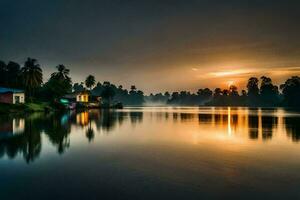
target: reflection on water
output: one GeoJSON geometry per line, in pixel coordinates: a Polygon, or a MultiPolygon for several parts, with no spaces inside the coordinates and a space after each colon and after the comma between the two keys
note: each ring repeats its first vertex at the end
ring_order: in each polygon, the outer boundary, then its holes
{"type": "MultiPolygon", "coordinates": [[[[38,184],[29,177],[35,177],[46,176],[41,181],[49,187],[39,191],[42,196],[44,192],[59,186],[67,190],[73,190],[71,194],[58,189],[58,193],[64,197],[78,198],[78,193],[91,192],[98,197],[113,194],[114,197],[153,199],[157,196],[176,199],[192,199],[222,197],[244,197],[245,191],[250,199],[257,199],[257,194],[267,193],[269,197],[282,198],[281,190],[292,197],[300,197],[297,189],[300,178],[298,175],[300,150],[300,112],[286,109],[222,108],[207,107],[201,108],[182,107],[172,108],[167,107],[157,108],[146,107],[142,108],[135,107],[112,111],[106,110],[92,110],[81,112],[58,113],[46,114],[41,113],[23,116],[0,116],[0,176],[6,180],[10,180],[12,184],[0,184],[6,191],[13,191],[16,186],[21,188],[38,184]],[[61,177],[67,177],[70,185],[63,184],[61,177]],[[82,183],[88,183],[89,187],[82,187],[82,183]],[[99,183],[103,189],[98,189],[99,183]]],[[[25,197],[19,193],[14,197],[25,197]]],[[[0,194],[0,198],[4,195],[10,192],[0,194]]]]}
{"type": "Polygon", "coordinates": [[[273,139],[274,133],[279,136],[285,135],[287,137],[291,138],[294,143],[300,141],[300,113],[289,111],[282,109],[264,109],[230,108],[167,108],[131,108],[120,111],[103,111],[93,110],[81,112],[75,112],[60,114],[36,114],[20,117],[1,117],[0,130],[0,157],[7,156],[10,158],[16,157],[19,153],[23,155],[24,159],[28,162],[34,161],[38,156],[42,149],[41,138],[41,134],[45,134],[52,145],[56,147],[59,154],[64,153],[70,146],[70,139],[71,127],[77,129],[81,128],[85,129],[85,134],[88,141],[91,143],[98,133],[109,134],[117,126],[122,126],[124,122],[133,126],[143,122],[143,116],[148,117],[144,123],[155,120],[161,123],[169,122],[174,123],[187,124],[197,122],[197,124],[192,124],[193,129],[197,129],[200,131],[206,130],[208,135],[211,132],[217,132],[221,134],[233,137],[243,137],[247,136],[251,140],[261,140],[265,141],[273,139]]]}
{"type": "Polygon", "coordinates": [[[85,130],[87,140],[90,142],[95,138],[95,131],[92,122],[95,126],[96,132],[102,131],[106,134],[109,134],[117,124],[122,124],[122,121],[129,116],[130,122],[132,125],[142,122],[143,112],[125,112],[90,110],[91,111],[77,112],[79,113],[73,112],[65,114],[58,113],[54,114],[35,114],[27,116],[23,116],[23,118],[5,117],[0,117],[0,158],[6,155],[10,158],[14,158],[20,153],[28,163],[35,160],[39,155],[41,151],[41,134],[45,134],[52,145],[56,147],[59,154],[63,154],[70,145],[70,140],[69,135],[71,132],[71,126],[87,129],[85,130]]]}
{"type": "Polygon", "coordinates": [[[0,138],[11,137],[17,134],[25,132],[24,131],[24,118],[14,118],[10,120],[5,120],[1,123],[0,128],[0,138]]]}

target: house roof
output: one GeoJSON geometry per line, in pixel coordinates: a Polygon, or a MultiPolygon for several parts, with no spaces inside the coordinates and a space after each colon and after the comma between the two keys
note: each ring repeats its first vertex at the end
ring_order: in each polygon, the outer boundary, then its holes
{"type": "Polygon", "coordinates": [[[25,91],[23,90],[11,88],[0,87],[0,93],[22,93],[25,91]]]}

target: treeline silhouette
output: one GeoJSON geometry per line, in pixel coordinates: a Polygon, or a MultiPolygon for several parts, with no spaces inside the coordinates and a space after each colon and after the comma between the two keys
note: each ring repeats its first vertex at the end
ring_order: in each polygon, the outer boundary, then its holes
{"type": "Polygon", "coordinates": [[[32,58],[27,58],[23,66],[15,62],[11,61],[6,64],[4,61],[0,61],[0,87],[11,87],[25,90],[27,98],[31,101],[37,100],[42,101],[52,101],[60,98],[67,94],[74,92],[79,92],[89,90],[93,95],[100,96],[108,103],[115,102],[121,102],[126,105],[142,105],[144,102],[144,93],[133,85],[131,86],[130,90],[124,89],[122,85],[117,86],[107,81],[102,82],[104,83],[96,82],[94,75],[88,75],[84,82],[72,84],[72,80],[70,76],[70,70],[65,66],[61,64],[56,66],[57,71],[52,73],[49,79],[45,82],[43,82],[43,76],[42,69],[37,60],[32,58]]]}
{"type": "Polygon", "coordinates": [[[164,103],[170,105],[195,105],[222,106],[260,106],[264,107],[275,106],[283,106],[300,107],[300,76],[293,76],[287,80],[279,87],[273,84],[271,78],[263,76],[259,79],[255,77],[251,77],[248,81],[247,86],[247,90],[242,90],[240,93],[235,85],[231,85],[229,89],[225,89],[217,88],[211,91],[209,88],[199,89],[196,93],[192,93],[188,91],[174,92],[170,95],[169,92],[155,94],[151,94],[145,98],[147,102],[160,103],[164,103]]]}
{"type": "Polygon", "coordinates": [[[0,61],[0,86],[18,88],[26,90],[26,94],[29,100],[36,100],[47,101],[60,98],[69,93],[74,92],[78,92],[88,90],[94,95],[101,96],[103,100],[109,103],[116,102],[120,102],[126,105],[144,105],[144,103],[171,105],[192,105],[196,106],[200,105],[223,106],[283,106],[300,107],[300,76],[293,76],[279,86],[274,85],[270,77],[263,76],[259,78],[253,77],[249,79],[245,90],[239,91],[237,87],[232,85],[227,89],[217,88],[213,90],[206,88],[200,89],[195,93],[187,91],[175,92],[171,93],[169,92],[146,95],[142,91],[137,89],[133,84],[129,90],[124,89],[122,85],[117,86],[107,81],[97,83],[93,75],[88,75],[84,82],[73,84],[70,75],[70,70],[61,64],[56,67],[57,71],[51,74],[50,78],[44,83],[42,69],[36,59],[27,58],[23,66],[15,62],[11,61],[7,63],[0,61]]]}

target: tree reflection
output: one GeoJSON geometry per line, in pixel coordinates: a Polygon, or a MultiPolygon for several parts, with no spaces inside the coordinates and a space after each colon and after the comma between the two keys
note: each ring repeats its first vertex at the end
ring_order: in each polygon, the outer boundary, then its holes
{"type": "Polygon", "coordinates": [[[176,122],[178,121],[178,113],[174,112],[173,115],[173,121],[176,122]]]}
{"type": "Polygon", "coordinates": [[[25,144],[23,148],[23,156],[27,163],[29,162],[33,162],[39,155],[40,154],[42,145],[41,144],[41,138],[40,131],[36,125],[35,121],[33,121],[37,119],[32,119],[29,117],[25,122],[25,131],[24,133],[26,140],[25,144]]]}
{"type": "MultiPolygon", "coordinates": [[[[243,108],[215,108],[213,112],[209,113],[198,113],[198,121],[200,126],[203,124],[210,124],[217,128],[221,128],[225,130],[230,134],[235,133],[239,133],[240,131],[248,133],[249,139],[257,140],[261,136],[262,140],[268,140],[272,138],[274,129],[278,126],[278,116],[276,116],[276,110],[270,110],[252,109],[248,109],[246,113],[243,108]],[[266,111],[268,115],[264,115],[261,113],[266,111]]],[[[186,118],[192,118],[192,114],[181,115],[186,121],[186,118]]]]}
{"type": "Polygon", "coordinates": [[[275,117],[269,116],[263,116],[261,120],[262,120],[262,139],[265,140],[272,139],[273,133],[273,128],[276,124],[276,120],[277,121],[275,117]]]}
{"type": "Polygon", "coordinates": [[[141,123],[143,119],[143,112],[131,112],[129,113],[130,117],[130,120],[133,125],[135,125],[137,123],[141,123]]]}
{"type": "MultiPolygon", "coordinates": [[[[23,157],[27,163],[33,162],[39,155],[41,151],[42,148],[40,131],[36,125],[35,120],[38,119],[34,116],[28,116],[30,117],[26,117],[25,122],[24,131],[16,135],[14,133],[14,129],[8,130],[6,137],[1,138],[0,141],[0,155],[2,156],[7,155],[11,159],[15,158],[20,152],[23,156],[23,157]]],[[[13,119],[11,118],[2,119],[4,118],[1,119],[1,124],[13,123],[13,119]]]]}
{"type": "Polygon", "coordinates": [[[259,133],[259,117],[256,115],[249,115],[248,120],[248,124],[249,138],[254,140],[258,139],[259,133]]]}
{"type": "Polygon", "coordinates": [[[91,126],[91,120],[89,123],[89,126],[86,132],[86,136],[89,142],[90,142],[94,139],[95,135],[94,130],[91,126]]]}
{"type": "Polygon", "coordinates": [[[212,123],[212,120],[214,116],[213,114],[198,114],[198,119],[199,123],[212,123]]]}
{"type": "Polygon", "coordinates": [[[100,118],[99,119],[95,121],[98,130],[103,130],[107,133],[108,133],[113,130],[117,123],[120,119],[116,112],[106,109],[105,110],[101,110],[100,114],[100,118]]]}
{"type": "Polygon", "coordinates": [[[44,126],[44,130],[46,135],[48,136],[49,140],[53,145],[57,147],[57,150],[59,154],[60,154],[64,153],[66,149],[70,147],[70,142],[69,135],[71,130],[70,125],[70,123],[68,115],[65,115],[57,113],[47,116],[43,116],[45,117],[41,118],[41,122],[44,126]]]}
{"type": "Polygon", "coordinates": [[[104,131],[104,133],[108,134],[112,132],[117,125],[122,125],[124,119],[128,119],[127,117],[129,114],[130,122],[133,124],[142,122],[143,114],[142,112],[121,112],[113,110],[105,109],[101,110],[93,110],[85,111],[75,114],[76,116],[76,120],[74,120],[74,115],[71,115],[71,117],[70,122],[75,123],[83,127],[87,127],[86,133],[86,137],[91,141],[95,136],[95,131],[92,127],[92,122],[94,122],[98,131],[104,131]]]}
{"type": "MultiPolygon", "coordinates": [[[[42,147],[41,138],[41,133],[43,132],[47,135],[50,142],[55,146],[57,146],[58,153],[62,154],[70,145],[69,137],[68,136],[70,132],[70,123],[66,122],[62,120],[65,115],[57,114],[46,115],[44,114],[33,114],[25,117],[25,122],[24,131],[16,135],[14,134],[12,129],[8,136],[0,140],[0,155],[6,155],[10,158],[15,158],[20,152],[24,158],[27,163],[33,162],[39,155],[41,151],[42,147]]],[[[10,118],[5,120],[5,123],[13,123],[14,119],[10,118]]]]}
{"type": "Polygon", "coordinates": [[[195,114],[191,113],[180,113],[180,118],[181,122],[186,122],[191,121],[197,117],[195,114]]]}
{"type": "Polygon", "coordinates": [[[287,117],[286,119],[285,117],[286,131],[288,136],[291,137],[294,142],[298,142],[300,139],[300,118],[298,117],[287,117]]]}

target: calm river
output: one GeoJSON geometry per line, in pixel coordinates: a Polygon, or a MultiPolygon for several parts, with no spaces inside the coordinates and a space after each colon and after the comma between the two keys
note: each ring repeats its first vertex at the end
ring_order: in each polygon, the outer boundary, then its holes
{"type": "Polygon", "coordinates": [[[58,114],[35,114],[24,116],[0,116],[0,199],[146,199],[277,199],[300,199],[300,112],[281,108],[269,109],[194,107],[136,107],[113,111],[92,110],[85,112],[74,112],[58,114]]]}

